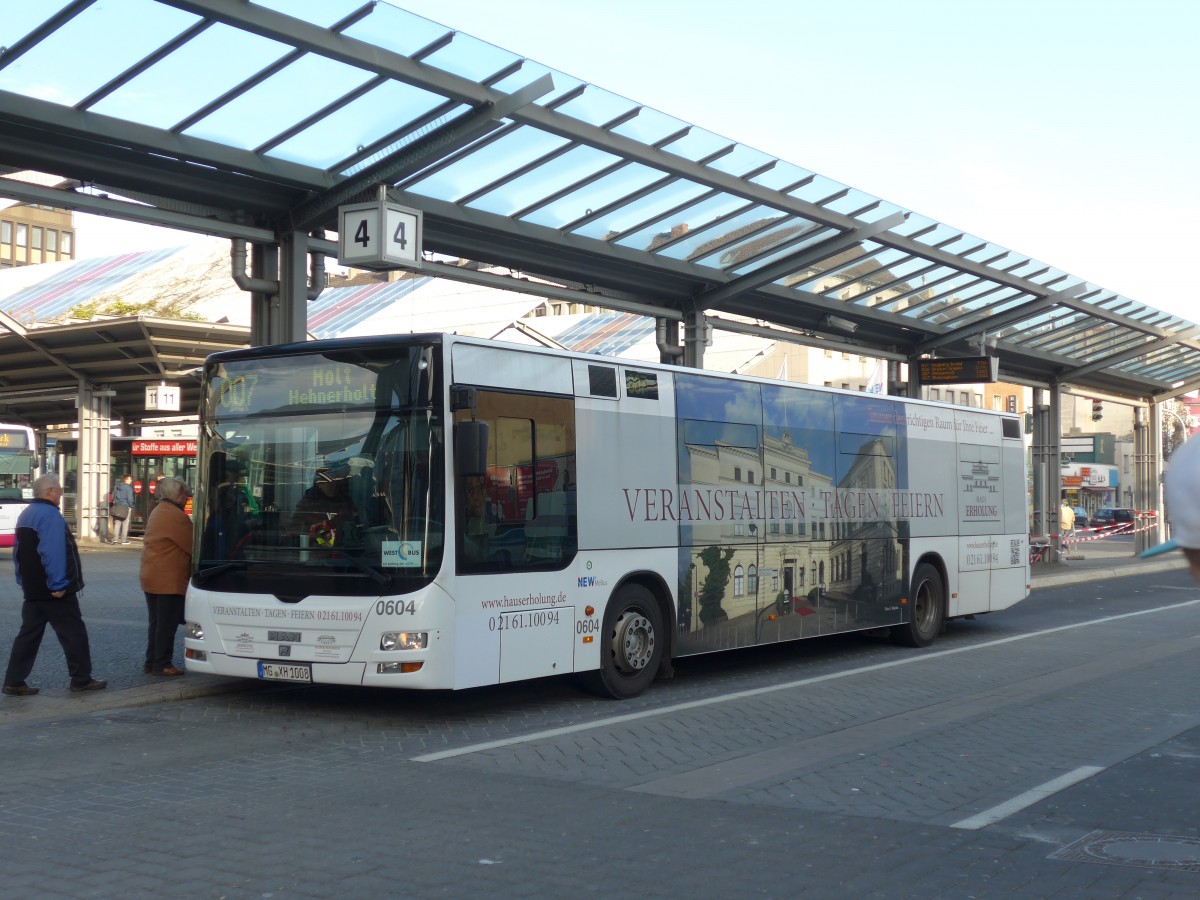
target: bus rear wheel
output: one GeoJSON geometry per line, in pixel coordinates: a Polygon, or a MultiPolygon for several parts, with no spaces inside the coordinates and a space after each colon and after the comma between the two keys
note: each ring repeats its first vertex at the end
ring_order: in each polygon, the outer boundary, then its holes
{"type": "Polygon", "coordinates": [[[600,670],[583,674],[583,683],[591,693],[616,699],[630,699],[645,690],[655,678],[661,664],[665,640],[660,608],[651,591],[639,585],[627,585],[617,592],[608,605],[600,640],[600,670]]]}
{"type": "Polygon", "coordinates": [[[945,617],[945,591],[940,574],[935,567],[922,562],[913,572],[909,593],[909,621],[891,628],[891,638],[894,643],[912,647],[925,647],[930,645],[942,630],[945,617]]]}

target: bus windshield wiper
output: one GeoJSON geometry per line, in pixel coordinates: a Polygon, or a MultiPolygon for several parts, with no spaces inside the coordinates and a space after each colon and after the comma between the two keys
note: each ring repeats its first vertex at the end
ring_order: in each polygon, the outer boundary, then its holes
{"type": "Polygon", "coordinates": [[[361,571],[369,576],[380,586],[384,586],[389,583],[389,579],[379,571],[369,566],[357,557],[343,554],[334,559],[330,559],[328,563],[332,564],[344,560],[349,562],[361,571]]]}
{"type": "Polygon", "coordinates": [[[239,561],[233,561],[217,565],[210,568],[199,570],[193,575],[193,581],[199,586],[201,586],[212,578],[229,571],[240,570],[247,568],[247,562],[243,560],[239,561]]]}

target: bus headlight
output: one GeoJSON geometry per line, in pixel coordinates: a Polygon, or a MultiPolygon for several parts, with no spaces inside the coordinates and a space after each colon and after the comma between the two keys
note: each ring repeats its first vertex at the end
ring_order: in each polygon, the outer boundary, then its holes
{"type": "Polygon", "coordinates": [[[422,650],[428,647],[428,632],[390,632],[382,634],[380,642],[380,649],[384,651],[407,650],[422,650]]]}
{"type": "Polygon", "coordinates": [[[189,621],[186,626],[186,633],[187,637],[199,640],[204,639],[204,628],[197,622],[193,622],[189,621]]]}

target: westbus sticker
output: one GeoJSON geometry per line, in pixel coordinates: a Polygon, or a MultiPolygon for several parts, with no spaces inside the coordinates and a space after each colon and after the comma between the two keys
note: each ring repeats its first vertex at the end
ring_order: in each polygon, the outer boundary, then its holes
{"type": "Polygon", "coordinates": [[[381,549],[381,563],[383,567],[420,567],[422,560],[422,543],[412,541],[383,541],[381,549]]]}

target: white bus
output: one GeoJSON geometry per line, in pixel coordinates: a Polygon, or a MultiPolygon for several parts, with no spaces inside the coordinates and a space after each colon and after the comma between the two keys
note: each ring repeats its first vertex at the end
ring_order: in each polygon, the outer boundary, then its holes
{"type": "Polygon", "coordinates": [[[35,435],[30,427],[17,424],[0,424],[0,549],[14,546],[16,521],[25,504],[33,498],[33,482],[38,472],[38,461],[35,435]]]}
{"type": "Polygon", "coordinates": [[[205,363],[194,564],[186,605],[185,658],[190,671],[270,680],[453,690],[573,672],[596,692],[622,698],[638,694],[678,656],[842,632],[887,629],[896,642],[929,645],[949,619],[1003,609],[1028,596],[1029,578],[1024,456],[1018,418],[985,411],[442,335],[430,334],[312,342],[219,353],[205,363]]]}

